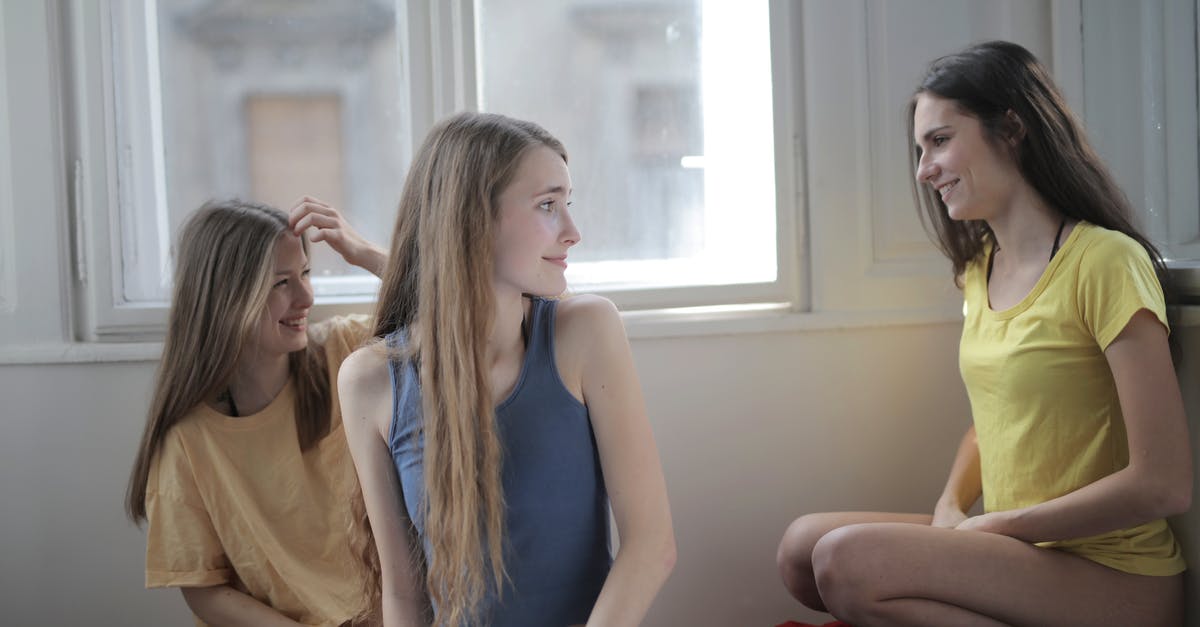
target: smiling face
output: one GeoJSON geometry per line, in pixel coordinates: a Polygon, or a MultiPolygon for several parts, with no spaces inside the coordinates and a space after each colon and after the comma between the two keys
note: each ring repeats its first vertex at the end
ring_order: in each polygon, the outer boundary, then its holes
{"type": "Polygon", "coordinates": [[[978,118],[963,113],[956,102],[926,93],[918,94],[914,111],[914,139],[920,157],[915,175],[918,183],[932,186],[940,197],[951,220],[987,220],[1009,210],[1015,192],[1024,182],[1014,159],[1004,147],[990,140],[978,118]]]}
{"type": "Polygon", "coordinates": [[[498,196],[498,220],[494,253],[494,280],[498,289],[514,289],[521,293],[542,296],[557,296],[566,290],[567,251],[581,239],[568,210],[572,187],[567,165],[559,154],[544,145],[538,145],[525,152],[510,184],[498,196]]]}
{"type": "Polygon", "coordinates": [[[309,275],[309,262],[299,237],[285,232],[278,239],[275,247],[273,277],[265,308],[252,341],[257,354],[265,358],[276,357],[304,349],[307,344],[307,317],[314,300],[309,275]]]}

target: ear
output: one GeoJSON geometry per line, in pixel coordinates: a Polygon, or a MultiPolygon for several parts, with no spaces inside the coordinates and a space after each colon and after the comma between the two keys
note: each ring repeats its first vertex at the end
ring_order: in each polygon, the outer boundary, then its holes
{"type": "Polygon", "coordinates": [[[1024,139],[1026,132],[1026,127],[1020,117],[1012,110],[1010,109],[1005,112],[1003,130],[1004,136],[1004,140],[1010,147],[1015,148],[1024,139]]]}

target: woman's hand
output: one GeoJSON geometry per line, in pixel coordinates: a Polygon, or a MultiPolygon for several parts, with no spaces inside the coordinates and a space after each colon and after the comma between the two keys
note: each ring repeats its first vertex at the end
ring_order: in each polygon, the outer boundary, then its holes
{"type": "Polygon", "coordinates": [[[354,265],[365,269],[377,276],[381,276],[385,266],[387,254],[385,250],[362,237],[357,231],[353,229],[337,209],[316,198],[305,196],[296,202],[289,212],[289,225],[295,235],[299,235],[307,229],[314,229],[309,238],[313,242],[325,242],[348,262],[354,265]]]}
{"type": "Polygon", "coordinates": [[[942,528],[956,528],[969,518],[961,508],[943,499],[938,502],[932,517],[931,526],[942,528]]]}
{"type": "Polygon", "coordinates": [[[980,470],[980,457],[975,429],[972,425],[963,436],[943,492],[938,500],[932,517],[931,526],[941,528],[955,528],[967,518],[966,512],[972,508],[982,494],[982,482],[980,470]]]}
{"type": "Polygon", "coordinates": [[[1004,530],[1009,517],[1007,512],[993,512],[971,517],[966,517],[953,528],[959,530],[976,531],[1007,535],[1004,530]]]}

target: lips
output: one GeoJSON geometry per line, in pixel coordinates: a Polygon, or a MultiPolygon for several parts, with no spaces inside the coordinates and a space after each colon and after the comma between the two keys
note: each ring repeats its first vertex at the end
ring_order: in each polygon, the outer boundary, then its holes
{"type": "Polygon", "coordinates": [[[307,321],[307,315],[306,315],[280,320],[279,323],[288,328],[295,330],[301,330],[305,328],[307,321]]]}
{"type": "Polygon", "coordinates": [[[549,262],[559,266],[563,268],[567,268],[567,264],[566,260],[567,258],[566,254],[561,256],[551,257],[543,257],[543,259],[549,262]]]}
{"type": "Polygon", "coordinates": [[[936,187],[936,188],[944,202],[951,191],[955,188],[959,181],[960,180],[956,179],[942,185],[936,187]]]}

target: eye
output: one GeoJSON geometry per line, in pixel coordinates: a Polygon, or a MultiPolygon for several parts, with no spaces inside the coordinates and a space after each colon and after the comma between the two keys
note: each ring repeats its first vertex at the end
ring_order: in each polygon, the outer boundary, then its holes
{"type": "Polygon", "coordinates": [[[311,274],[311,268],[307,268],[302,271],[301,276],[304,278],[309,278],[311,274]]]}
{"type": "Polygon", "coordinates": [[[944,135],[939,135],[932,138],[932,146],[938,147],[942,145],[949,140],[949,137],[944,135]]]}
{"type": "Polygon", "coordinates": [[[552,199],[547,199],[538,204],[539,209],[548,212],[552,212],[557,209],[556,205],[556,201],[552,199]]]}
{"type": "Polygon", "coordinates": [[[272,288],[277,288],[285,286],[288,284],[288,279],[282,279],[274,284],[272,288]]]}

